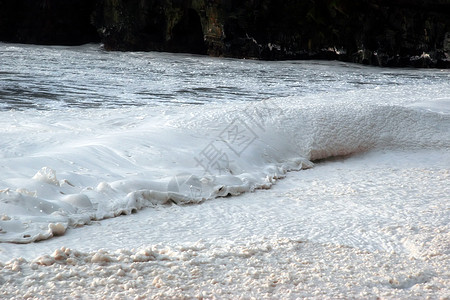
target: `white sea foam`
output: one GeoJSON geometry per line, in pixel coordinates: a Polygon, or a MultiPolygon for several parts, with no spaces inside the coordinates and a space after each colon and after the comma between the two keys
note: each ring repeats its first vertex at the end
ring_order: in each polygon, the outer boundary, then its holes
{"type": "MultiPolygon", "coordinates": [[[[413,95],[414,99],[390,101],[386,99],[373,99],[381,95],[376,89],[360,92],[334,93],[332,103],[325,102],[326,94],[300,98],[296,97],[266,100],[250,104],[213,104],[200,107],[162,108],[136,108],[112,110],[69,110],[64,112],[46,111],[39,114],[24,112],[1,112],[4,131],[1,151],[0,210],[3,217],[0,221],[0,242],[27,243],[63,234],[67,229],[99,220],[137,211],[145,207],[159,205],[197,203],[212,199],[271,187],[273,181],[284,176],[286,172],[312,167],[312,161],[337,156],[342,156],[377,149],[448,149],[450,145],[450,116],[444,109],[437,110],[423,102],[424,92],[417,89],[413,95]]],[[[449,99],[440,99],[439,107],[446,107],[449,99]]],[[[386,93],[395,93],[393,89],[386,89],[386,93]]],[[[442,85],[442,89],[449,91],[449,86],[442,85]]]]}
{"type": "Polygon", "coordinates": [[[430,260],[439,265],[439,257],[434,257],[429,260],[412,260],[395,253],[387,255],[377,252],[372,253],[353,248],[329,244],[318,244],[300,240],[284,239],[265,239],[259,238],[240,243],[225,241],[187,243],[175,246],[161,245],[150,245],[136,249],[123,249],[115,251],[100,250],[93,252],[83,252],[64,247],[57,249],[52,253],[29,260],[15,258],[1,266],[6,279],[0,278],[3,297],[12,299],[40,297],[49,298],[157,298],[204,298],[247,299],[251,297],[267,299],[278,298],[370,298],[399,299],[431,297],[446,298],[448,282],[443,269],[432,270],[430,260]]]}

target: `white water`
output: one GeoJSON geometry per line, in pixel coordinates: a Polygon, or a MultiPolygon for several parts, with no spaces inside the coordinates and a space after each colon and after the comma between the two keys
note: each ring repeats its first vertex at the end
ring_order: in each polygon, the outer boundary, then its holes
{"type": "MultiPolygon", "coordinates": [[[[430,265],[421,266],[427,275],[406,281],[389,283],[390,288],[419,284],[421,296],[428,295],[422,281],[433,282],[432,290],[445,283],[448,258],[449,230],[450,96],[450,73],[437,70],[389,70],[336,63],[298,62],[260,62],[153,53],[104,53],[94,46],[74,48],[0,45],[2,110],[0,114],[0,242],[14,242],[0,244],[0,261],[12,260],[5,266],[15,272],[28,266],[32,275],[33,264],[13,259],[21,256],[31,260],[63,247],[90,252],[80,256],[92,259],[101,248],[116,252],[161,243],[174,248],[201,240],[206,241],[208,252],[203,253],[204,245],[195,249],[215,266],[221,262],[214,251],[243,244],[249,249],[260,243],[285,252],[281,238],[309,241],[323,250],[330,244],[331,253],[326,259],[341,259],[340,246],[369,251],[392,251],[414,257],[438,256],[439,273],[428,274],[430,265]],[[295,174],[285,172],[308,168],[295,174]],[[223,196],[254,192],[235,197],[223,196]]],[[[372,289],[353,289],[353,296],[379,295],[372,289]]],[[[10,281],[4,295],[15,296],[12,292],[22,281],[10,281]]],[[[395,265],[405,264],[400,256],[389,261],[395,265]]],[[[177,297],[177,290],[168,288],[166,296],[177,297]]],[[[441,288],[430,295],[446,295],[449,291],[441,288]]],[[[324,295],[337,296],[333,291],[326,284],[324,295]]],[[[52,266],[59,255],[55,254],[46,261],[52,266]]],[[[284,289],[274,295],[290,297],[284,289]]],[[[227,298],[242,293],[237,287],[227,298]]],[[[261,287],[262,282],[254,281],[249,286],[261,287]]],[[[310,256],[312,266],[317,267],[318,261],[310,256]]],[[[231,255],[232,266],[240,256],[231,255]]],[[[196,289],[185,292],[194,297],[196,289]]],[[[337,275],[334,283],[343,284],[337,275]]],[[[217,289],[210,295],[222,295],[217,289]]],[[[380,295],[396,296],[384,291],[380,295]]],[[[100,297],[99,289],[91,292],[100,297]]]]}

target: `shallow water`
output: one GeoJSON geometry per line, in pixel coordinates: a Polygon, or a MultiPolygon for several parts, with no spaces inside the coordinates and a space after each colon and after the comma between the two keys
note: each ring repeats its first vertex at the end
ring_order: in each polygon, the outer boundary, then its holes
{"type": "Polygon", "coordinates": [[[298,61],[270,62],[216,58],[181,54],[104,52],[98,44],[78,47],[53,47],[1,44],[0,119],[0,242],[28,243],[60,235],[78,226],[151,207],[178,204],[202,203],[214,199],[269,188],[289,171],[314,167],[312,161],[373,151],[407,151],[430,150],[445,153],[450,146],[450,75],[449,71],[433,70],[383,69],[336,62],[298,61]]]}
{"type": "Polygon", "coordinates": [[[450,193],[450,71],[433,70],[385,69],[334,62],[268,62],[214,58],[180,54],[103,52],[99,45],[64,47],[0,44],[0,299],[43,298],[235,298],[368,298],[399,299],[449,298],[450,193]]]}
{"type": "Polygon", "coordinates": [[[190,55],[149,52],[105,52],[100,46],[95,44],[76,47],[58,47],[6,44],[0,44],[0,110],[21,109],[33,109],[42,110],[71,108],[117,108],[127,106],[144,106],[217,103],[244,101],[258,101],[263,99],[276,97],[299,96],[328,92],[337,92],[366,89],[385,86],[426,85],[449,81],[449,71],[429,70],[389,70],[339,62],[301,61],[268,62],[264,61],[229,59],[190,55]]]}

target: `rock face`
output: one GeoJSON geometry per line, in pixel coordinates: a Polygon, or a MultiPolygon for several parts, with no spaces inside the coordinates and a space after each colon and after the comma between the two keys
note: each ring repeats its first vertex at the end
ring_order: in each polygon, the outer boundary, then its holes
{"type": "Polygon", "coordinates": [[[233,57],[264,59],[336,59],[380,66],[450,67],[449,45],[450,41],[450,1],[400,0],[395,1],[381,0],[363,0],[359,1],[341,0],[282,1],[266,0],[243,1],[237,0],[196,0],[186,1],[152,0],[103,0],[98,7],[95,19],[106,48],[113,50],[151,50],[185,52],[233,57]]]}
{"type": "Polygon", "coordinates": [[[107,50],[126,50],[184,52],[219,56],[273,60],[284,59],[335,59],[381,66],[450,67],[450,0],[363,0],[357,1],[341,0],[123,0],[0,0],[0,39],[19,42],[75,44],[100,39],[107,50]]]}
{"type": "Polygon", "coordinates": [[[223,42],[222,23],[219,23],[220,1],[181,1],[147,0],[100,0],[94,15],[94,23],[98,29],[106,49],[115,50],[150,50],[176,52],[184,52],[200,54],[209,54],[223,55],[224,51],[214,51],[215,38],[219,45],[223,42]]]}
{"type": "Polygon", "coordinates": [[[95,8],[95,1],[87,0],[0,0],[0,40],[10,42],[23,43],[65,45],[78,45],[93,42],[101,42],[96,29],[91,23],[91,15],[95,8]]]}

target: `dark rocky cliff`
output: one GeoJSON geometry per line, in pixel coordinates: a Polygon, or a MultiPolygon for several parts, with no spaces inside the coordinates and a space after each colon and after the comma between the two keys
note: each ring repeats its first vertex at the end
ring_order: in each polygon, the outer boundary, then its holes
{"type": "Polygon", "coordinates": [[[22,43],[65,45],[78,45],[93,42],[101,42],[96,29],[91,23],[92,14],[96,6],[95,1],[87,0],[0,0],[0,40],[9,42],[22,43]]]}
{"type": "Polygon", "coordinates": [[[398,0],[394,1],[382,0],[286,0],[282,1],[268,0],[98,0],[0,0],[0,39],[6,41],[53,44],[74,44],[101,40],[107,50],[128,50],[184,52],[220,56],[263,59],[334,59],[383,66],[450,67],[450,0],[398,0]]]}

